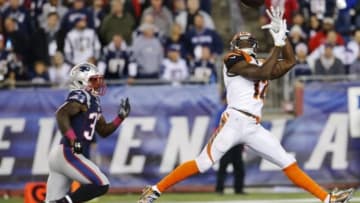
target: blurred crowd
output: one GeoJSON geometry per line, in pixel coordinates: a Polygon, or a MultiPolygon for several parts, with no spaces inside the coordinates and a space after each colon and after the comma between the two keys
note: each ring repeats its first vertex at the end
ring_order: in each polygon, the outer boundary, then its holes
{"type": "Polygon", "coordinates": [[[135,79],[150,78],[177,81],[195,78],[210,83],[216,82],[217,78],[215,67],[215,59],[222,54],[223,50],[222,40],[216,30],[210,14],[212,0],[83,0],[0,0],[1,27],[0,34],[0,81],[9,86],[14,86],[19,81],[29,81],[34,84],[53,83],[64,86],[68,78],[69,69],[76,63],[86,61],[96,64],[104,74],[106,79],[124,79],[129,82],[135,79]]]}
{"type": "MultiPolygon", "coordinates": [[[[211,14],[212,0],[0,0],[0,82],[12,87],[19,81],[27,81],[34,84],[53,83],[62,86],[67,82],[69,69],[75,64],[84,61],[96,64],[107,79],[123,79],[128,82],[144,78],[177,81],[196,79],[211,83],[217,82],[216,59],[221,59],[223,52],[223,41],[216,30],[211,14]]],[[[265,5],[260,10],[260,24],[269,23],[264,11],[272,5],[285,8],[285,17],[289,26],[289,36],[297,57],[298,63],[290,75],[290,83],[298,76],[309,75],[336,75],[360,72],[359,46],[360,42],[360,0],[265,0],[265,5]]],[[[265,40],[269,47],[263,52],[268,52],[272,44],[272,40],[265,40]]]]}
{"type": "MultiPolygon", "coordinates": [[[[280,6],[285,8],[284,18],[286,19],[289,26],[289,31],[288,35],[294,49],[297,59],[297,64],[290,73],[290,79],[291,85],[293,79],[300,76],[315,75],[335,75],[356,74],[360,74],[360,56],[359,52],[360,42],[360,0],[264,0],[268,9],[271,5],[276,6],[280,6]]],[[[268,21],[264,13],[260,18],[260,23],[265,25],[268,21]]]]}

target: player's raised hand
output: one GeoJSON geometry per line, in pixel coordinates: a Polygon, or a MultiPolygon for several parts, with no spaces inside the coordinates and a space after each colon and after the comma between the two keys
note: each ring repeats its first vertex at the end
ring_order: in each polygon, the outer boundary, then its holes
{"type": "Polygon", "coordinates": [[[285,46],[286,42],[285,43],[286,37],[286,33],[288,32],[287,27],[286,20],[282,20],[281,23],[280,27],[278,32],[274,32],[271,28],[269,31],[272,36],[274,41],[274,45],[278,47],[280,47],[285,46]]]}
{"type": "Polygon", "coordinates": [[[118,113],[119,117],[123,119],[127,117],[129,114],[131,110],[131,108],[128,97],[124,100],[125,99],[121,99],[119,111],[118,113]]]}
{"type": "Polygon", "coordinates": [[[284,9],[282,9],[279,7],[273,8],[275,7],[271,6],[270,9],[271,10],[267,9],[266,8],[266,12],[271,21],[270,23],[262,26],[261,28],[263,29],[267,29],[271,30],[276,33],[277,32],[279,31],[282,24],[282,21],[284,13],[284,9]]]}

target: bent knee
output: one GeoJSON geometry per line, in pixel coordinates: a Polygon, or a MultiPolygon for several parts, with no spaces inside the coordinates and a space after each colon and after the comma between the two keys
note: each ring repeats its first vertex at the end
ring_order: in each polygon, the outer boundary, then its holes
{"type": "Polygon", "coordinates": [[[203,173],[210,169],[212,167],[213,163],[209,157],[208,156],[204,156],[200,155],[201,156],[198,156],[195,160],[196,163],[201,174],[202,173],[203,173]]]}

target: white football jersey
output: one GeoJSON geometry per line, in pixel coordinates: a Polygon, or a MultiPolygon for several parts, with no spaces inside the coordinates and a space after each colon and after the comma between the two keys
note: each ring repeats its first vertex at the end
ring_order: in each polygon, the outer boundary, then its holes
{"type": "MultiPolygon", "coordinates": [[[[224,82],[226,90],[226,96],[228,107],[247,112],[256,116],[260,118],[263,105],[263,101],[265,96],[268,85],[268,81],[257,81],[251,80],[239,75],[235,75],[227,72],[228,68],[225,61],[223,68],[223,72],[224,82]]],[[[229,54],[225,60],[234,60],[233,64],[240,60],[245,60],[249,63],[259,65],[259,69],[261,64],[256,58],[255,58],[244,53],[240,54],[235,53],[233,54],[229,54]]]]}
{"type": "Polygon", "coordinates": [[[101,46],[100,42],[96,33],[93,29],[87,28],[83,30],[79,30],[73,29],[69,31],[65,39],[65,43],[64,48],[65,58],[72,63],[75,64],[86,61],[91,57],[93,57],[97,60],[100,56],[101,46]]]}

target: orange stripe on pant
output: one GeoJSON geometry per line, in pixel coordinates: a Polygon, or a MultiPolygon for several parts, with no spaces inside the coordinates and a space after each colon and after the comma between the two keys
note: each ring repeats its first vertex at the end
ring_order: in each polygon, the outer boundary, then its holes
{"type": "Polygon", "coordinates": [[[207,153],[209,157],[212,162],[213,164],[214,162],[211,152],[211,148],[214,140],[227,121],[229,117],[229,114],[226,112],[224,112],[221,117],[220,122],[218,127],[213,134],[209,140],[207,144],[207,153]]]}

